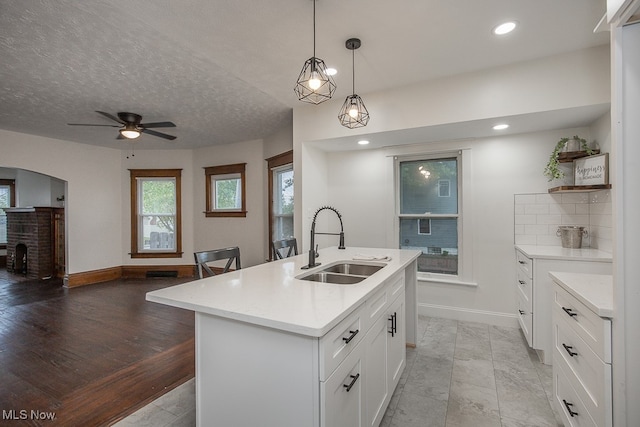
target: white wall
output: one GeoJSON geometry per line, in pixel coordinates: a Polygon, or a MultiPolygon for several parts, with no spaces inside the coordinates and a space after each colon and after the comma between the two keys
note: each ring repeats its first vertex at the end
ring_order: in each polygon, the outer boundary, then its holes
{"type": "Polygon", "coordinates": [[[337,119],[337,113],[344,99],[336,99],[317,105],[305,105],[294,109],[293,137],[295,149],[301,141],[318,141],[331,138],[414,128],[548,111],[610,103],[610,74],[608,45],[570,53],[491,69],[478,72],[446,77],[388,91],[361,94],[372,117],[367,127],[352,130],[342,127],[337,119]]]}
{"type": "Polygon", "coordinates": [[[67,182],[67,195],[65,203],[67,227],[67,241],[74,244],[67,244],[67,272],[71,273],[95,270],[121,265],[122,234],[121,195],[121,159],[119,150],[111,149],[0,130],[0,145],[2,152],[0,159],[0,167],[23,169],[40,173],[67,182]]]}
{"type": "MultiPolygon", "coordinates": [[[[238,143],[204,148],[193,151],[194,189],[194,201],[193,230],[196,230],[194,238],[194,251],[235,246],[240,246],[242,266],[247,267],[264,262],[268,256],[267,233],[264,218],[267,214],[264,199],[267,187],[265,170],[266,166],[263,143],[262,139],[238,143]],[[246,193],[247,213],[246,218],[225,218],[205,217],[205,173],[203,168],[236,163],[246,163],[246,193]]],[[[192,253],[188,255],[193,257],[192,253]]]]}
{"type": "Polygon", "coordinates": [[[196,150],[139,150],[132,158],[130,150],[113,149],[0,130],[0,176],[16,180],[19,195],[18,206],[61,206],[56,199],[65,193],[65,180],[67,184],[65,201],[67,228],[67,273],[85,272],[122,265],[193,264],[193,251],[235,245],[241,246],[243,267],[263,262],[268,255],[266,195],[267,189],[266,158],[292,149],[292,131],[290,127],[281,130],[264,141],[258,140],[196,150]],[[179,259],[130,259],[130,186],[129,169],[145,169],[149,168],[182,169],[182,242],[183,256],[179,259]],[[247,162],[247,200],[249,212],[246,219],[230,218],[204,218],[205,190],[203,167],[207,166],[247,162]]]}
{"type": "Polygon", "coordinates": [[[386,149],[329,153],[322,153],[319,163],[326,166],[327,200],[343,213],[347,246],[397,247],[398,243],[393,229],[395,192],[393,174],[394,155],[424,154],[463,149],[471,151],[473,221],[473,281],[477,283],[477,288],[420,281],[418,289],[418,303],[423,312],[433,314],[437,308],[438,315],[499,323],[516,323],[513,314],[515,297],[513,284],[515,279],[514,260],[514,194],[525,192],[546,192],[548,183],[542,172],[550,153],[558,140],[564,136],[577,134],[592,139],[590,128],[575,128],[509,136],[413,145],[386,149]]]}

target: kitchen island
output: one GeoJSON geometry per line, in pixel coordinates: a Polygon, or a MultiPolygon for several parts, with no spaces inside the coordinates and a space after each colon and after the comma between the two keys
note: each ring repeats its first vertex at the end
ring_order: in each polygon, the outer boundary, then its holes
{"type": "Polygon", "coordinates": [[[309,260],[305,254],[148,293],[146,300],[196,311],[196,402],[197,424],[201,426],[253,425],[270,426],[375,426],[379,424],[406,363],[405,345],[417,342],[416,268],[419,251],[375,248],[321,249],[317,261],[322,264],[309,270],[302,269],[309,260]],[[300,278],[345,262],[384,266],[358,283],[348,285],[317,282],[300,278]]]}

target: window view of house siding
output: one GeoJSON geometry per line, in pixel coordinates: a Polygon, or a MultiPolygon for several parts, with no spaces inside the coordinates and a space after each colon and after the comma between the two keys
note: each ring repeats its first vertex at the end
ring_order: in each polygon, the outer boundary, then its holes
{"type": "Polygon", "coordinates": [[[400,248],[421,249],[422,254],[418,261],[418,271],[425,272],[458,275],[458,223],[459,219],[458,204],[458,162],[456,158],[447,158],[399,162],[399,244],[400,248]]]}

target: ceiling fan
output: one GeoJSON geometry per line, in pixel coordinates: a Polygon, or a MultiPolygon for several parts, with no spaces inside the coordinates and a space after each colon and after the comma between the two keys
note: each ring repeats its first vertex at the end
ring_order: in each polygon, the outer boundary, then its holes
{"type": "Polygon", "coordinates": [[[101,111],[95,111],[98,113],[120,124],[121,125],[99,124],[88,124],[68,123],[68,125],[75,126],[99,126],[116,127],[120,128],[117,139],[136,139],[143,133],[170,140],[176,139],[177,137],[149,129],[152,128],[175,127],[177,126],[173,123],[168,121],[163,122],[145,123],[141,123],[142,116],[137,114],[126,112],[118,112],[117,117],[111,114],[101,111]]]}

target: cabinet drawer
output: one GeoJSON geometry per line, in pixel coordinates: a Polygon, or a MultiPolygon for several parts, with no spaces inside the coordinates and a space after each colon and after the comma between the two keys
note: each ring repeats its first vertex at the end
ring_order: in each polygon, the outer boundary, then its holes
{"type": "Polygon", "coordinates": [[[554,394],[553,399],[558,413],[565,427],[597,427],[598,425],[592,418],[587,409],[572,386],[570,381],[562,368],[562,362],[557,359],[553,359],[553,390],[554,394]]]}
{"type": "Polygon", "coordinates": [[[516,249],[516,262],[519,268],[529,279],[533,279],[533,260],[522,253],[516,249]]]}
{"type": "Polygon", "coordinates": [[[363,316],[366,320],[364,325],[364,329],[367,329],[376,322],[377,318],[383,314],[392,302],[396,299],[399,294],[404,292],[405,284],[404,270],[402,273],[394,276],[387,280],[372,296],[368,297],[365,306],[365,312],[363,316]]]}
{"type": "Polygon", "coordinates": [[[529,346],[532,346],[533,334],[532,328],[533,326],[533,316],[531,308],[531,300],[527,301],[518,291],[517,302],[517,310],[518,320],[524,335],[526,339],[529,346]]]}
{"type": "Polygon", "coordinates": [[[319,351],[320,355],[319,362],[320,381],[326,380],[336,368],[348,355],[352,350],[362,339],[366,332],[365,327],[366,323],[363,317],[364,307],[362,305],[320,339],[319,346],[319,351]]]}
{"type": "Polygon", "coordinates": [[[600,359],[606,363],[611,363],[611,321],[597,315],[577,299],[557,284],[554,284],[553,293],[553,309],[558,317],[567,321],[567,325],[597,354],[600,359]]]}
{"type": "Polygon", "coordinates": [[[607,411],[611,404],[611,365],[604,363],[578,335],[570,328],[565,320],[560,319],[554,322],[555,347],[554,352],[554,363],[562,364],[563,371],[571,382],[575,391],[597,425],[606,425],[607,411]]]}
{"type": "Polygon", "coordinates": [[[521,269],[517,269],[517,285],[519,293],[525,298],[525,300],[529,301],[529,307],[531,311],[533,307],[531,302],[533,294],[532,279],[526,276],[526,275],[521,269]]]}
{"type": "Polygon", "coordinates": [[[394,301],[398,294],[404,290],[405,280],[404,269],[401,273],[394,276],[389,280],[388,288],[389,298],[388,298],[390,302],[394,301]]]}
{"type": "Polygon", "coordinates": [[[350,426],[363,426],[363,411],[365,385],[364,387],[363,354],[362,344],[359,344],[337,368],[327,380],[320,383],[321,417],[321,427],[350,426]]]}
{"type": "Polygon", "coordinates": [[[365,307],[365,314],[366,322],[365,329],[367,329],[374,324],[377,318],[384,313],[390,302],[388,292],[387,286],[383,286],[366,300],[365,307]]]}

